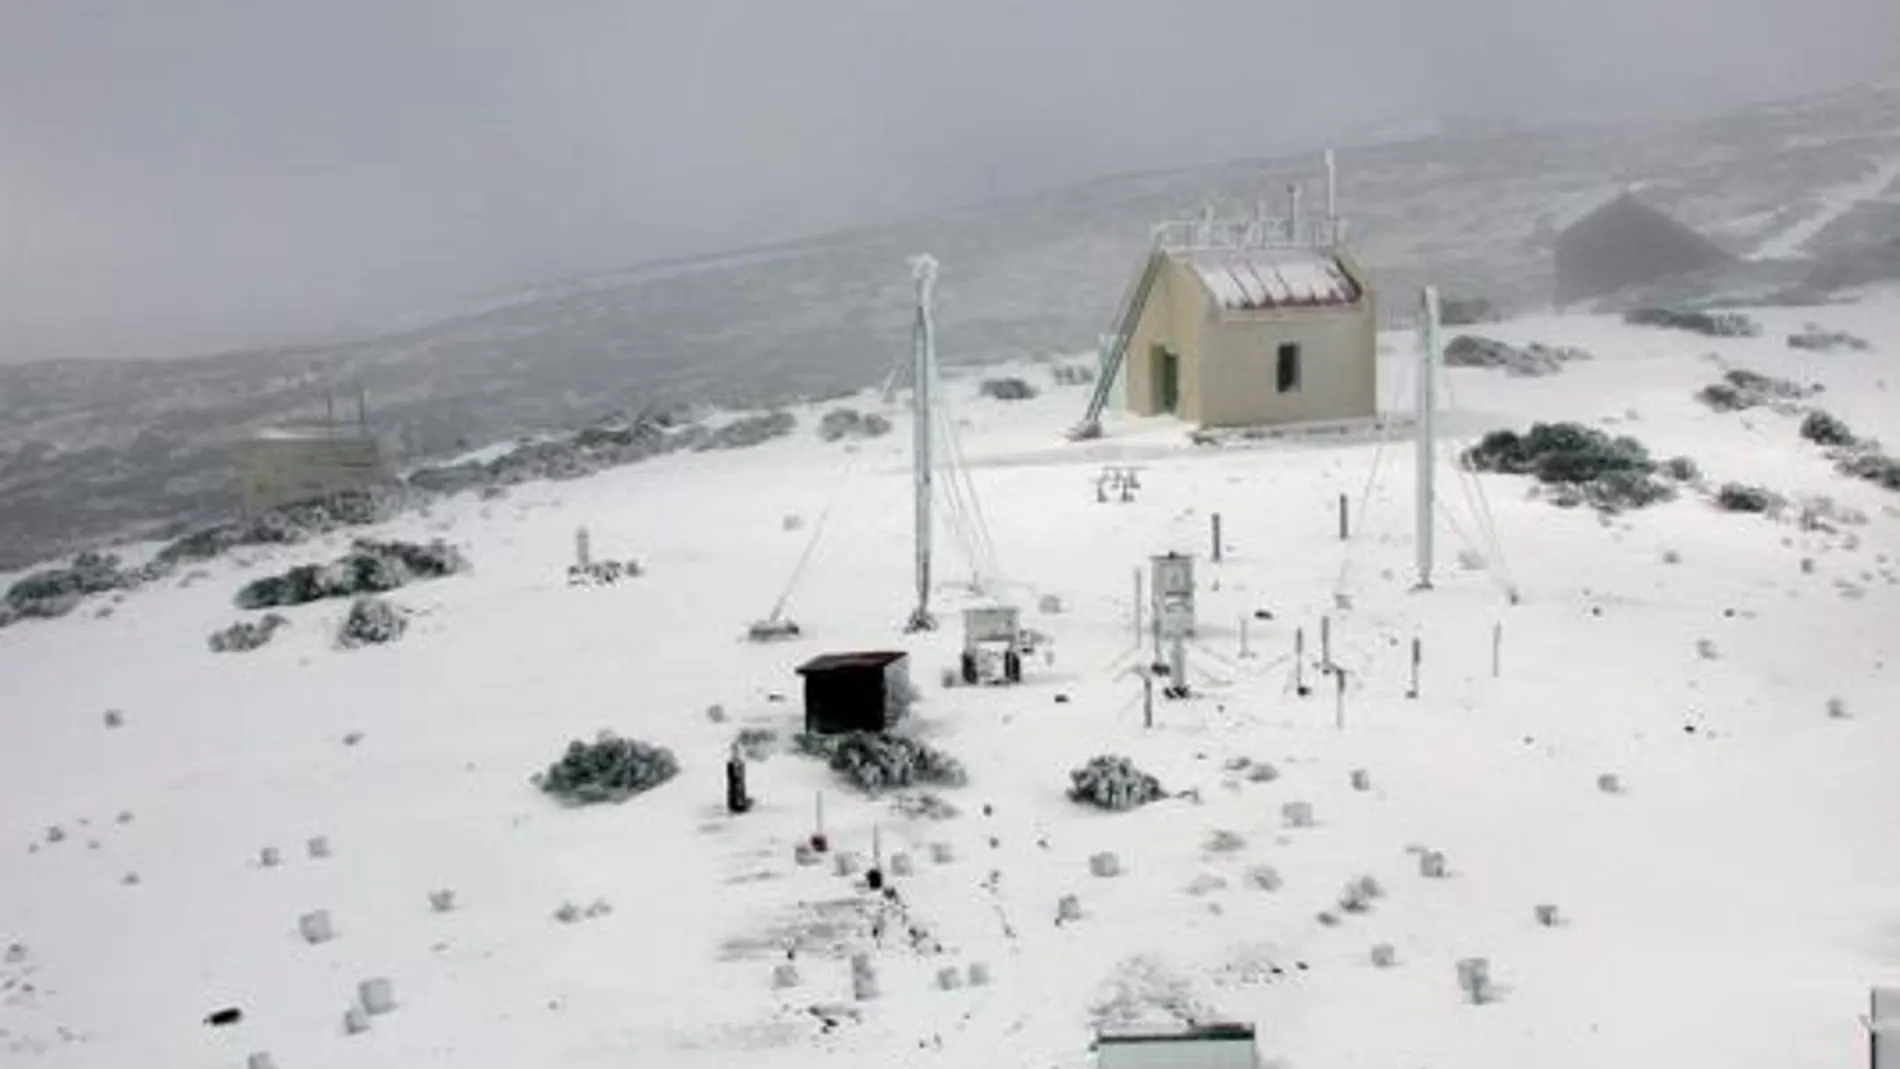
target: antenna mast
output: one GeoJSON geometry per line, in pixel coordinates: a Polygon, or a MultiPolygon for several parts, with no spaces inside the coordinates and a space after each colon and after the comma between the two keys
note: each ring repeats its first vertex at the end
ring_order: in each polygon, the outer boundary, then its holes
{"type": "Polygon", "coordinates": [[[1416,539],[1418,580],[1416,589],[1427,590],[1432,588],[1433,551],[1433,517],[1435,505],[1435,381],[1437,370],[1439,303],[1436,287],[1427,286],[1421,294],[1420,361],[1417,403],[1417,526],[1416,539]]]}
{"type": "Polygon", "coordinates": [[[938,262],[926,253],[911,259],[916,287],[916,312],[913,335],[913,453],[913,471],[916,605],[904,629],[908,632],[935,630],[936,622],[930,611],[933,479],[931,386],[935,375],[934,330],[932,303],[938,262]]]}

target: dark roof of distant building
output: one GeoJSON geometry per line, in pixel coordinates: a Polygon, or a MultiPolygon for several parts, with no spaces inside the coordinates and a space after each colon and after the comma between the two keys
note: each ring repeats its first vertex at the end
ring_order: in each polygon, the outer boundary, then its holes
{"type": "Polygon", "coordinates": [[[846,670],[878,669],[905,658],[905,651],[855,651],[821,654],[795,669],[800,675],[846,670]]]}

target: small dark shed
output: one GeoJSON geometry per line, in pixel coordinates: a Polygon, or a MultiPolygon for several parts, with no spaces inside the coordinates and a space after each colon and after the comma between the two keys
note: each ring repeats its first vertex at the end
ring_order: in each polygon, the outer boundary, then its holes
{"type": "Polygon", "coordinates": [[[903,718],[912,696],[907,654],[900,651],[860,651],[819,655],[796,670],[804,678],[805,732],[816,734],[836,734],[854,731],[883,732],[903,718]]]}

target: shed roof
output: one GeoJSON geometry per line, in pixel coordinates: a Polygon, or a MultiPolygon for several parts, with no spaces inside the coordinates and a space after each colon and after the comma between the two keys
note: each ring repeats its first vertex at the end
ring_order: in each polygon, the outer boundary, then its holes
{"type": "Polygon", "coordinates": [[[853,651],[823,654],[813,658],[795,670],[802,675],[827,672],[872,669],[881,669],[908,656],[904,651],[853,651]]]}
{"type": "Polygon", "coordinates": [[[1259,310],[1290,307],[1324,307],[1350,304],[1359,299],[1362,289],[1336,255],[1320,248],[1278,247],[1198,252],[1189,260],[1199,278],[1222,307],[1232,310],[1259,310]]]}

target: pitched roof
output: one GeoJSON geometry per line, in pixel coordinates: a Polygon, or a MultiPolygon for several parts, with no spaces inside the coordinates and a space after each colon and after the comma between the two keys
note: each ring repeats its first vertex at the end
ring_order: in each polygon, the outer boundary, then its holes
{"type": "Polygon", "coordinates": [[[1300,247],[1202,251],[1191,255],[1190,262],[1201,281],[1223,307],[1232,310],[1258,310],[1288,307],[1338,306],[1352,303],[1360,298],[1362,289],[1334,254],[1321,249],[1300,247]]]}
{"type": "Polygon", "coordinates": [[[817,656],[796,669],[797,673],[801,675],[855,670],[880,669],[907,656],[905,652],[883,650],[830,653],[817,656]]]}

